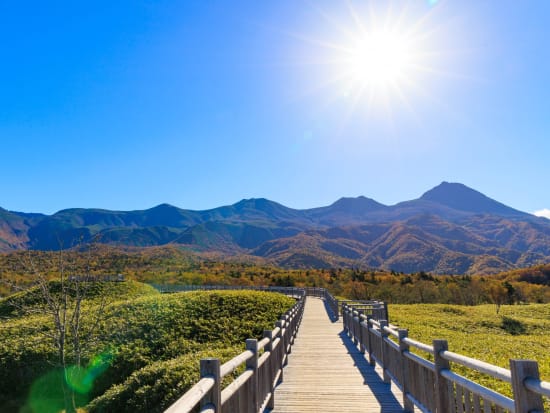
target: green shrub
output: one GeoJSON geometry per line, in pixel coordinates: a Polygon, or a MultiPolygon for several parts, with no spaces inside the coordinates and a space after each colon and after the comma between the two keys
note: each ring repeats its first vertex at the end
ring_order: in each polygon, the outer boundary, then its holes
{"type": "MultiPolygon", "coordinates": [[[[102,309],[102,320],[96,333],[86,343],[83,359],[84,366],[101,356],[110,362],[94,377],[93,386],[86,395],[88,401],[99,397],[97,406],[103,406],[106,402],[102,395],[121,394],[120,400],[145,400],[150,407],[167,387],[158,388],[153,385],[140,387],[137,396],[123,396],[128,393],[125,388],[134,382],[129,379],[140,370],[147,378],[164,368],[170,370],[173,365],[188,371],[184,364],[193,360],[191,369],[198,375],[198,352],[202,352],[205,348],[216,349],[210,354],[223,356],[236,355],[235,346],[243,348],[245,339],[253,337],[260,338],[264,329],[272,328],[275,321],[296,302],[288,297],[273,293],[246,291],[224,291],[198,292],[161,295],[137,283],[109,283],[113,286],[108,293],[112,299],[111,304],[102,309]]],[[[56,351],[48,334],[53,327],[52,321],[47,315],[39,314],[32,315],[12,314],[0,322],[0,412],[18,412],[26,403],[25,399],[34,382],[58,368],[56,351]]],[[[83,325],[86,329],[94,320],[100,300],[90,299],[83,303],[83,325]]],[[[10,297],[11,299],[24,300],[32,307],[34,297],[33,292],[10,297]]],[[[180,395],[183,384],[172,391],[180,395]]],[[[135,409],[117,409],[108,411],[135,411],[135,409]]],[[[173,373],[182,383],[188,383],[180,376],[173,373]]],[[[102,297],[99,288],[95,297],[102,297]]]]}
{"type": "Polygon", "coordinates": [[[525,334],[527,331],[525,324],[520,321],[510,317],[503,316],[502,321],[501,328],[508,333],[512,335],[518,335],[525,334]]]}
{"type": "MultiPolygon", "coordinates": [[[[123,282],[81,282],[80,285],[85,292],[85,302],[93,303],[99,300],[104,300],[108,303],[121,300],[131,300],[139,297],[161,295],[158,291],[150,285],[134,281],[127,281],[123,282]]],[[[18,316],[24,316],[36,309],[44,307],[46,303],[40,288],[35,286],[27,290],[12,295],[5,298],[0,299],[0,317],[4,318],[18,316]]],[[[51,281],[48,288],[53,295],[59,294],[61,290],[61,283],[57,281],[51,281]]],[[[69,295],[75,290],[75,283],[67,283],[69,295]]]]}
{"type": "Polygon", "coordinates": [[[89,413],[127,412],[140,413],[150,413],[163,412],[200,379],[199,370],[199,360],[203,358],[212,357],[220,358],[224,362],[239,354],[239,347],[228,347],[220,349],[210,349],[178,357],[170,360],[155,362],[134,372],[121,384],[113,386],[102,395],[93,400],[87,407],[89,413]]]}

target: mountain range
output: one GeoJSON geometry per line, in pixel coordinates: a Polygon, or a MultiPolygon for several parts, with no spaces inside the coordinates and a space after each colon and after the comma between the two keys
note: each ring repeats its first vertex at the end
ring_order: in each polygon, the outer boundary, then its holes
{"type": "Polygon", "coordinates": [[[165,203],[147,210],[127,211],[114,211],[99,209],[64,209],[52,215],[22,213],[0,209],[0,252],[19,250],[55,250],[74,247],[77,243],[95,240],[107,244],[141,247],[174,244],[199,252],[214,252],[229,256],[255,256],[284,267],[332,267],[347,266],[390,269],[404,272],[425,271],[456,274],[491,273],[550,261],[550,220],[519,211],[494,200],[462,184],[443,182],[417,199],[388,206],[366,197],[342,198],[328,206],[301,210],[289,208],[267,199],[246,199],[231,205],[203,211],[185,210],[165,203]]]}

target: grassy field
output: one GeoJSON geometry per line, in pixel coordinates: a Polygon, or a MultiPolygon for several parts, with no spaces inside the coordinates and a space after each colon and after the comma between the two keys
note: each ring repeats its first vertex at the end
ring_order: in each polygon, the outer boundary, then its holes
{"type": "MultiPolygon", "coordinates": [[[[109,303],[102,311],[101,324],[95,335],[88,340],[84,353],[84,377],[68,384],[78,393],[78,405],[90,413],[107,412],[162,412],[199,379],[199,359],[206,357],[219,357],[223,362],[243,351],[245,338],[260,338],[264,329],[272,328],[275,322],[296,301],[280,294],[253,291],[195,292],[162,295],[147,285],[135,282],[119,283],[104,283],[94,286],[88,300],[84,304],[84,314],[93,315],[98,308],[100,297],[107,297],[109,303]]],[[[62,382],[64,376],[52,340],[48,336],[53,326],[51,318],[40,313],[41,303],[40,294],[29,290],[0,301],[0,409],[2,413],[17,412],[57,413],[63,409],[62,382]],[[23,313],[19,312],[20,304],[27,310],[39,310],[23,313]]],[[[83,323],[90,323],[93,317],[87,317],[83,323]]]]}
{"type": "MultiPolygon", "coordinates": [[[[509,369],[509,359],[529,359],[538,361],[540,374],[543,380],[550,381],[550,357],[548,351],[550,347],[550,304],[538,304],[502,306],[497,314],[495,305],[464,306],[440,304],[417,304],[413,305],[390,305],[389,310],[391,322],[409,330],[409,337],[430,345],[433,339],[447,339],[449,346],[449,350],[509,369]]],[[[452,368],[486,386],[499,391],[507,395],[511,395],[511,386],[478,373],[468,371],[453,365],[452,368]]],[[[418,353],[425,358],[427,354],[418,353]]]]}

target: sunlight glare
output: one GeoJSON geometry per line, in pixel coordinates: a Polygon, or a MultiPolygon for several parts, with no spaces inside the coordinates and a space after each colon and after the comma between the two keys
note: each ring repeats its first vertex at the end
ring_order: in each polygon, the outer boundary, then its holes
{"type": "Polygon", "coordinates": [[[426,0],[422,2],[407,0],[390,4],[385,2],[362,2],[350,0],[342,0],[347,7],[322,8],[312,4],[311,8],[321,19],[312,33],[292,33],[309,48],[300,50],[299,63],[309,68],[315,66],[314,76],[306,82],[307,88],[302,94],[319,96],[321,110],[338,106],[342,113],[340,123],[344,125],[356,119],[392,126],[395,118],[400,116],[418,122],[418,109],[424,105],[446,106],[448,102],[441,102],[437,97],[437,92],[447,85],[441,82],[447,77],[456,77],[453,64],[458,63],[456,48],[462,41],[454,35],[456,25],[450,23],[446,11],[437,0],[426,0]]]}
{"type": "Polygon", "coordinates": [[[385,31],[381,31],[367,34],[362,38],[357,41],[355,46],[350,52],[349,63],[353,83],[357,84],[363,87],[373,87],[394,85],[409,74],[406,72],[410,69],[410,65],[412,61],[414,51],[406,37],[396,32],[385,31]]]}

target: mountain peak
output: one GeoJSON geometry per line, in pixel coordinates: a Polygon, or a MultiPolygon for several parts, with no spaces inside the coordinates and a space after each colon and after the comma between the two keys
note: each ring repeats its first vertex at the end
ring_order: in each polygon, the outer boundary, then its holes
{"type": "Polygon", "coordinates": [[[445,181],[433,188],[422,195],[420,199],[437,203],[447,206],[454,209],[473,213],[484,214],[493,214],[510,216],[511,215],[519,215],[523,216],[527,214],[514,209],[494,200],[475,190],[461,183],[450,183],[445,181]]]}
{"type": "Polygon", "coordinates": [[[356,213],[362,213],[377,210],[385,206],[372,199],[368,198],[364,196],[360,196],[355,198],[351,197],[343,197],[339,199],[330,206],[331,208],[347,212],[356,213]]]}
{"type": "Polygon", "coordinates": [[[179,208],[167,203],[162,203],[160,204],[155,206],[151,208],[150,209],[150,210],[155,211],[170,210],[175,209],[179,209],[179,208]]]}
{"type": "Polygon", "coordinates": [[[424,193],[420,199],[438,202],[441,201],[449,201],[450,198],[457,199],[461,197],[469,197],[467,198],[478,197],[476,198],[483,197],[489,199],[479,192],[461,183],[453,183],[444,181],[440,183],[440,184],[424,193]]]}
{"type": "Polygon", "coordinates": [[[253,217],[256,219],[266,219],[271,221],[303,219],[302,214],[298,211],[287,207],[283,205],[265,198],[252,198],[248,199],[244,199],[234,204],[229,208],[240,217],[239,219],[245,218],[246,219],[253,217]]]}
{"type": "Polygon", "coordinates": [[[267,210],[265,209],[281,206],[281,205],[273,201],[271,201],[265,198],[251,198],[247,199],[243,199],[232,206],[238,209],[245,208],[251,208],[261,210],[267,210]]]}

